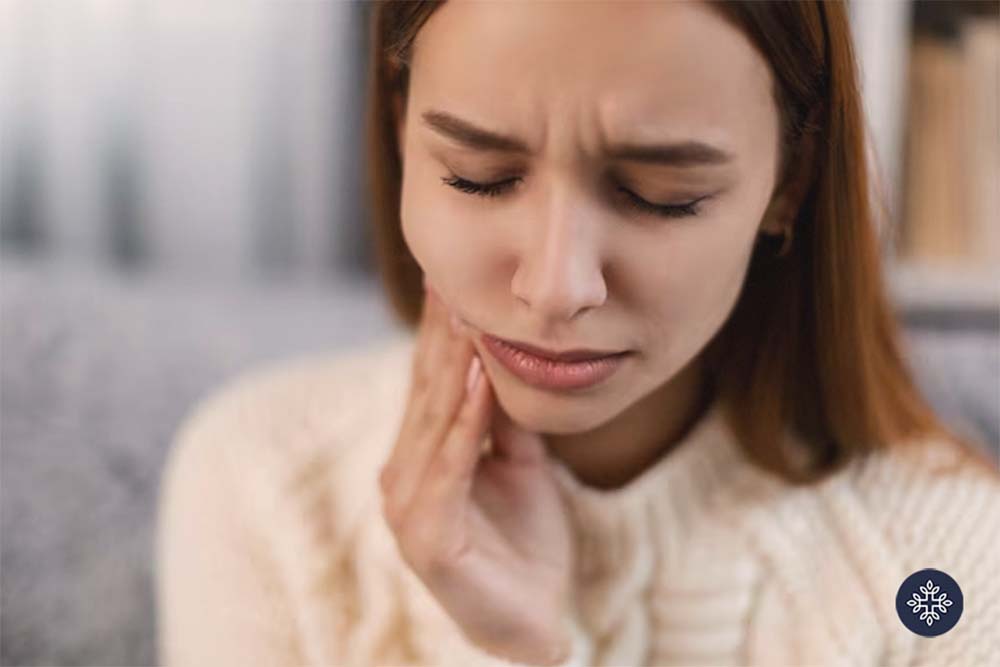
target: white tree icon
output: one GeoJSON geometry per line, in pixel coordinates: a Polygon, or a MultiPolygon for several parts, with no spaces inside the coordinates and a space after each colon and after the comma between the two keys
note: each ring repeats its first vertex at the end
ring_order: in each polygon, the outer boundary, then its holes
{"type": "Polygon", "coordinates": [[[926,622],[928,626],[941,619],[941,614],[947,613],[947,608],[953,605],[954,601],[948,598],[947,593],[940,590],[940,586],[934,584],[929,578],[925,584],[919,587],[920,595],[916,592],[912,593],[912,598],[905,603],[911,607],[914,614],[920,613],[919,619],[926,622]]]}

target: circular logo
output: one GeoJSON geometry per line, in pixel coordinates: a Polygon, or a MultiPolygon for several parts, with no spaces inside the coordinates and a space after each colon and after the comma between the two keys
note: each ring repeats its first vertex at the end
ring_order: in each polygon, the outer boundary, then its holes
{"type": "Polygon", "coordinates": [[[907,577],[899,587],[896,597],[897,613],[903,625],[916,634],[927,637],[937,636],[946,633],[956,625],[962,614],[964,600],[962,592],[957,582],[945,572],[930,567],[915,572],[907,577]]]}

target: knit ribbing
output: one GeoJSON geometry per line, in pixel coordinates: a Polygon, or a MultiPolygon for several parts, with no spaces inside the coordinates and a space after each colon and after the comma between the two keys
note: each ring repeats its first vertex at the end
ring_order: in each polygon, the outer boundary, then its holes
{"type": "Polygon", "coordinates": [[[625,485],[611,490],[584,486],[563,463],[553,460],[552,465],[571,512],[578,538],[577,597],[585,627],[597,638],[599,664],[635,664],[659,653],[661,659],[732,659],[749,599],[746,586],[753,573],[733,562],[725,564],[710,589],[679,592],[677,578],[686,576],[685,551],[710,518],[717,493],[733,478],[755,474],[726,427],[720,403],[712,404],[674,448],[625,485]]]}
{"type": "MultiPolygon", "coordinates": [[[[583,486],[561,462],[550,461],[576,534],[575,608],[566,620],[575,642],[565,665],[988,664],[1000,655],[996,628],[1000,623],[1000,485],[965,469],[946,475],[932,474],[933,462],[950,456],[945,444],[886,451],[863,459],[818,485],[795,488],[750,464],[715,405],[710,407],[677,446],[624,486],[609,490],[583,486]],[[929,640],[911,633],[895,615],[895,592],[905,576],[926,566],[951,573],[966,593],[963,618],[951,632],[929,640]]],[[[278,665],[412,665],[506,667],[513,665],[471,644],[403,560],[381,512],[378,471],[391,452],[405,409],[414,340],[408,333],[366,349],[281,362],[239,377],[204,401],[181,429],[163,490],[158,584],[164,664],[245,664],[247,655],[266,655],[278,665]]]]}

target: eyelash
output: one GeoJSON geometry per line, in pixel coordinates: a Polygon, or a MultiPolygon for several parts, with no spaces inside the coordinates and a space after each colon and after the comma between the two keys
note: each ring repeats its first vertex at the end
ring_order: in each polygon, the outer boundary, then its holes
{"type": "MultiPolygon", "coordinates": [[[[696,204],[709,197],[707,195],[687,203],[676,205],[661,205],[648,202],[626,188],[621,187],[617,189],[627,195],[627,201],[629,206],[641,212],[661,217],[674,218],[679,218],[695,216],[699,214],[696,204]]],[[[516,183],[521,178],[514,178],[492,183],[482,184],[453,175],[449,177],[441,177],[442,182],[462,192],[485,197],[495,197],[502,194],[516,183]]]]}
{"type": "Polygon", "coordinates": [[[442,181],[446,184],[462,192],[488,197],[494,197],[499,195],[511,187],[520,179],[517,178],[486,184],[474,182],[454,175],[450,177],[442,177],[442,181]]]}

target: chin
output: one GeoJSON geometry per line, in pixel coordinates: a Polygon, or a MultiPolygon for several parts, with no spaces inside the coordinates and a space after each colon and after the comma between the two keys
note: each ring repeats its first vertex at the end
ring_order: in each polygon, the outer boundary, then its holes
{"type": "Polygon", "coordinates": [[[496,400],[513,421],[526,430],[534,432],[564,435],[589,431],[605,423],[617,414],[617,408],[611,404],[610,394],[590,394],[586,395],[556,394],[525,385],[513,386],[506,382],[503,386],[494,385],[496,400]]]}

